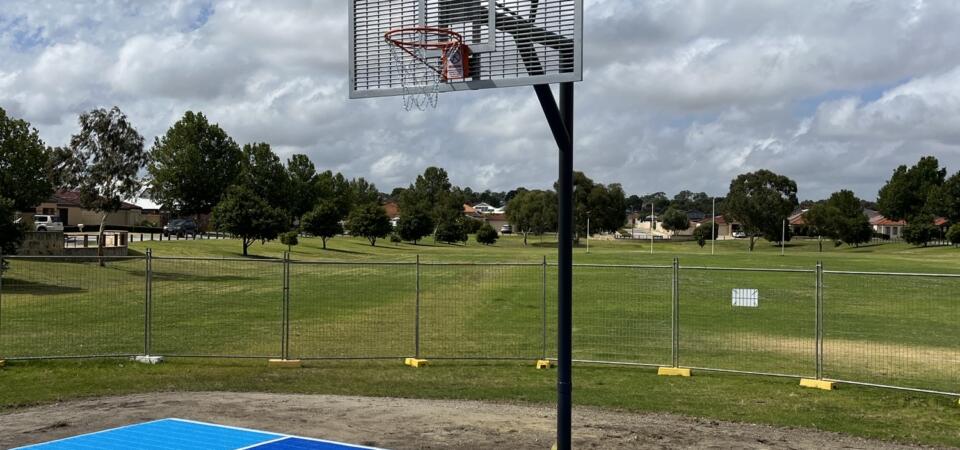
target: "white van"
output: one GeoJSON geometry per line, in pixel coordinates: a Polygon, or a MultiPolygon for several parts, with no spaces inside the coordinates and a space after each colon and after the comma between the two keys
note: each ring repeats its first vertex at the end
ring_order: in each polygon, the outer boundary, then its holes
{"type": "Polygon", "coordinates": [[[60,217],[49,215],[35,215],[33,219],[35,231],[41,232],[50,231],[59,231],[61,232],[65,229],[60,217]]]}

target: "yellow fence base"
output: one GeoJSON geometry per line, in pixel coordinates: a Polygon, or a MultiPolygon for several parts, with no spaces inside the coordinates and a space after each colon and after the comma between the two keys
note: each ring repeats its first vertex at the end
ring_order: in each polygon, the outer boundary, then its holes
{"type": "Polygon", "coordinates": [[[800,386],[804,387],[811,388],[826,390],[833,390],[835,387],[833,382],[821,380],[811,379],[804,379],[806,378],[800,380],[800,386]]]}
{"type": "Polygon", "coordinates": [[[687,368],[660,367],[659,367],[658,370],[658,375],[663,376],[672,376],[691,377],[691,370],[687,368]]]}
{"type": "Polygon", "coordinates": [[[553,363],[549,360],[537,360],[536,363],[536,368],[539,369],[549,369],[553,367],[553,363]]]}
{"type": "Polygon", "coordinates": [[[428,365],[428,361],[424,359],[410,358],[405,358],[404,364],[412,367],[417,368],[428,365]]]}
{"type": "Polygon", "coordinates": [[[302,361],[300,360],[273,359],[271,358],[267,364],[271,367],[296,368],[302,367],[302,361]]]}

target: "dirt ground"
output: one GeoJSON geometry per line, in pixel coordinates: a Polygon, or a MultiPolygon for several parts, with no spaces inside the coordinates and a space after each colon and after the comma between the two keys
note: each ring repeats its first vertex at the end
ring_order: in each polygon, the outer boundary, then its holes
{"type": "MultiPolygon", "coordinates": [[[[74,401],[18,410],[0,415],[0,449],[29,444],[155,419],[174,417],[394,449],[549,449],[553,442],[554,411],[548,407],[476,402],[281,394],[203,392],[142,394],[74,401]]],[[[662,449],[685,448],[712,449],[740,448],[745,449],[887,449],[920,448],[866,440],[835,433],[724,422],[663,414],[632,414],[577,407],[574,413],[575,448],[620,449],[662,449]]]]}

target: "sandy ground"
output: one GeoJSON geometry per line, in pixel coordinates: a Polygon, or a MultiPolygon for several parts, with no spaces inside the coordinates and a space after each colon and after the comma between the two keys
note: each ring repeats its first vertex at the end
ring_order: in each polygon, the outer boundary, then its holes
{"type": "MultiPolygon", "coordinates": [[[[162,418],[175,417],[394,449],[548,449],[553,442],[553,408],[480,402],[249,393],[155,393],[73,401],[18,410],[0,415],[0,449],[50,440],[103,429],[162,418]]],[[[724,422],[661,414],[632,414],[575,407],[574,422],[575,448],[620,449],[661,449],[684,448],[715,449],[737,448],[750,449],[887,449],[920,448],[866,440],[835,433],[724,422]]]]}

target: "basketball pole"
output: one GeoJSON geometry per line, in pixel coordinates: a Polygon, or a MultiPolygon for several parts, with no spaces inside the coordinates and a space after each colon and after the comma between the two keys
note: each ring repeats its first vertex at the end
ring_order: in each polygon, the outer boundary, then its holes
{"type": "Polygon", "coordinates": [[[534,87],[559,150],[558,209],[558,293],[557,416],[557,450],[567,450],[571,449],[572,399],[572,280],[573,176],[574,84],[569,82],[560,83],[559,96],[559,108],[549,85],[535,85],[534,87]]]}

